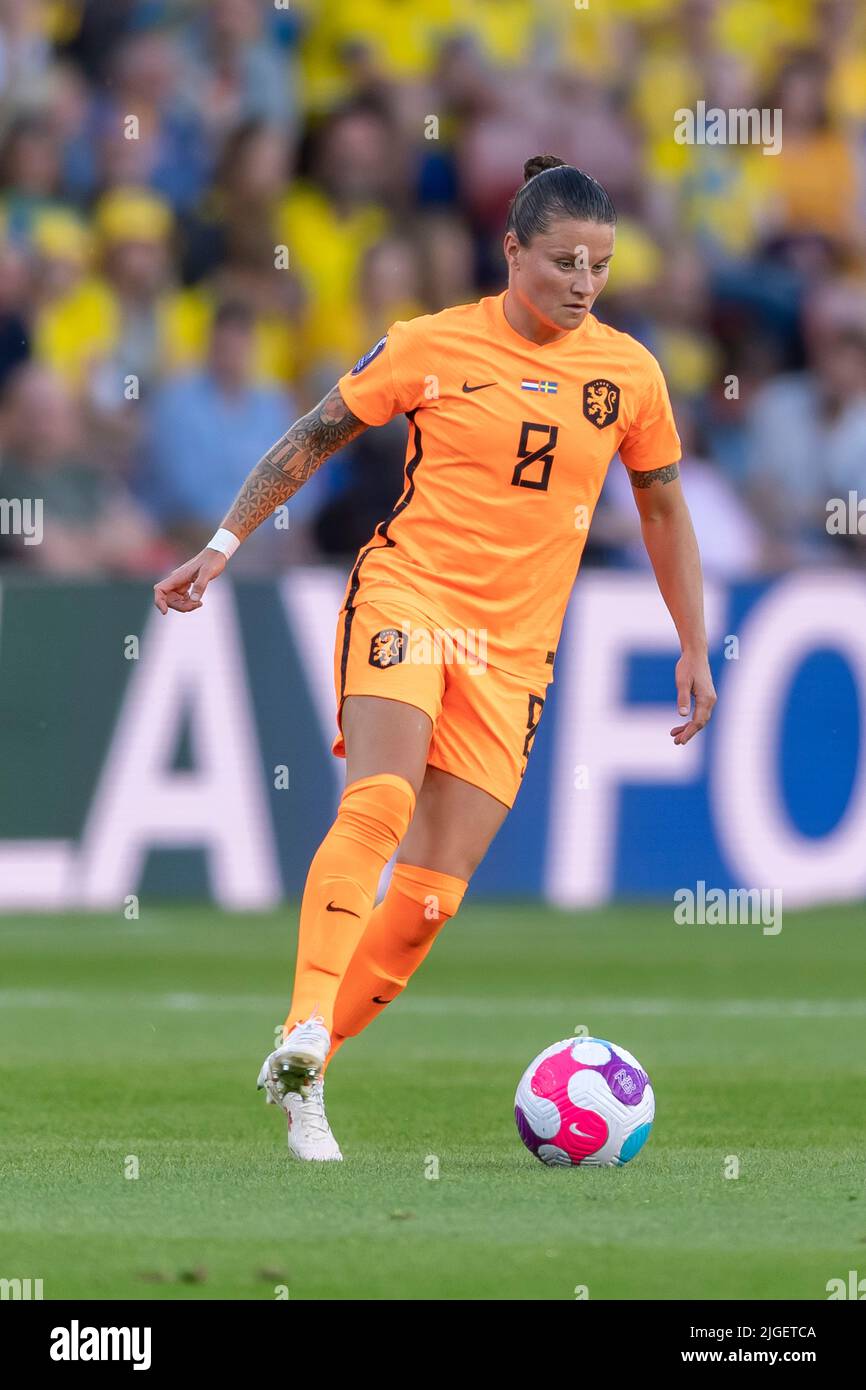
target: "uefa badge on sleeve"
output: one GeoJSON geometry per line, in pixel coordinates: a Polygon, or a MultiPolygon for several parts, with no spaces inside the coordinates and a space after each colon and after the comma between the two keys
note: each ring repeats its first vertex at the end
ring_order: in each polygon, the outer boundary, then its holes
{"type": "Polygon", "coordinates": [[[387,341],[387,333],[366,353],[362,356],[351,370],[351,375],[356,375],[360,373],[383,351],[387,341]]]}

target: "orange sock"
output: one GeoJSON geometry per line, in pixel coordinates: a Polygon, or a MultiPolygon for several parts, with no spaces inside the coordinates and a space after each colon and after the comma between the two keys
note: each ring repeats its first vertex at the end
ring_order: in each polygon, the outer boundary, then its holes
{"type": "Polygon", "coordinates": [[[467,882],[454,876],[397,862],[385,898],[373,911],[337,991],[329,1062],[347,1036],[355,1036],[382,1012],[382,1007],[401,992],[429,952],[439,931],[457,912],[467,887],[467,882]]]}
{"type": "Polygon", "coordinates": [[[333,1007],[338,987],[371,915],[382,870],[404,837],[414,812],[416,797],[410,782],[396,774],[382,773],[353,782],[343,792],[335,821],[315,855],[308,873],[301,907],[296,972],[291,1008],[284,1026],[284,1037],[293,1025],[315,1012],[322,1015],[330,1031],[333,1025],[333,1007]]]}

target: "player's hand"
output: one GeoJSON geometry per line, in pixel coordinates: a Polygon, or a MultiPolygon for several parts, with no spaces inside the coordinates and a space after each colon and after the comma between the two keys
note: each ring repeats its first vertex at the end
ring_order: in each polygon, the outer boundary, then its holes
{"type": "Polygon", "coordinates": [[[206,547],[188,562],[176,569],[166,578],[154,585],[154,603],[164,616],[170,609],[180,612],[191,612],[201,607],[204,592],[208,584],[222,573],[227,563],[227,557],[222,552],[206,547]]]}
{"type": "Polygon", "coordinates": [[[692,715],[688,721],[675,727],[670,732],[676,746],[688,743],[708,722],[717,698],[707,658],[703,655],[695,656],[684,653],[676,665],[676,679],[678,712],[682,716],[692,715]],[[694,697],[694,711],[692,714],[692,697],[694,697]]]}

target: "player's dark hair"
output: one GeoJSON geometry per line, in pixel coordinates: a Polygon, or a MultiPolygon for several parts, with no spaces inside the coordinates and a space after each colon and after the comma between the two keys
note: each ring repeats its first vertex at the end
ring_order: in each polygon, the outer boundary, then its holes
{"type": "Polygon", "coordinates": [[[551,155],[540,155],[527,160],[524,166],[524,184],[511,200],[505,229],[513,231],[522,245],[527,245],[536,234],[547,232],[555,219],[561,217],[609,225],[616,224],[617,214],[607,192],[593,177],[551,155]]]}

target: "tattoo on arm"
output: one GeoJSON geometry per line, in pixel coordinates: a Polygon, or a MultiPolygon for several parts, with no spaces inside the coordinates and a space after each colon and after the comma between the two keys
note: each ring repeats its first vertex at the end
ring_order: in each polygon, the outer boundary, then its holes
{"type": "Polygon", "coordinates": [[[324,461],[367,428],[347,407],[338,389],[335,385],[327,396],[311,411],[300,419],[272,446],[247,477],[222,524],[243,540],[278,507],[289,499],[324,461]]]}
{"type": "Polygon", "coordinates": [[[650,487],[655,483],[667,484],[679,477],[678,463],[674,463],[668,466],[648,471],[628,470],[631,482],[634,488],[645,489],[650,487]]]}

